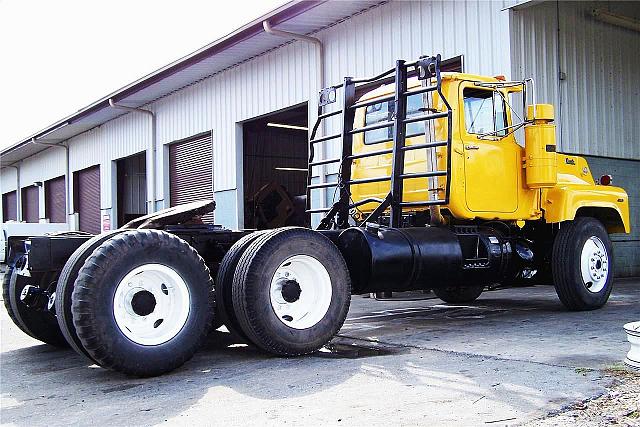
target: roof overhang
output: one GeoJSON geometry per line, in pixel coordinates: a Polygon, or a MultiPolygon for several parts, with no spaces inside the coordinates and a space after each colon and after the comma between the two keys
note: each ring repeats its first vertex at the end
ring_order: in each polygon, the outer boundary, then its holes
{"type": "Polygon", "coordinates": [[[361,1],[294,0],[262,16],[227,35],[117,90],[0,152],[0,167],[9,166],[50,147],[33,142],[36,141],[52,144],[60,143],[120,116],[124,113],[109,106],[109,99],[131,107],[141,107],[180,89],[232,67],[280,46],[290,40],[265,33],[262,23],[265,19],[278,29],[301,34],[308,34],[316,32],[341,20],[386,2],[380,0],[374,1],[361,1]]]}

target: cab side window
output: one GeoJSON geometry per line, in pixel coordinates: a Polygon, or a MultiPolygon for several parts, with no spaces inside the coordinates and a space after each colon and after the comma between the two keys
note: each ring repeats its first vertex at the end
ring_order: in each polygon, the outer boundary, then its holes
{"type": "Polygon", "coordinates": [[[502,137],[507,134],[507,123],[504,102],[501,96],[494,91],[488,90],[469,88],[463,90],[464,106],[465,126],[468,133],[480,135],[495,132],[495,136],[502,137]]]}
{"type": "MultiPolygon", "coordinates": [[[[393,100],[382,103],[374,104],[370,106],[366,107],[365,120],[365,126],[392,120],[395,107],[393,100]]],[[[393,140],[393,125],[385,128],[368,131],[364,133],[364,143],[368,145],[393,140]]],[[[426,114],[423,111],[423,103],[422,94],[417,94],[407,97],[407,118],[426,114]]],[[[406,137],[416,136],[424,133],[424,122],[415,122],[406,125],[406,137]]]]}

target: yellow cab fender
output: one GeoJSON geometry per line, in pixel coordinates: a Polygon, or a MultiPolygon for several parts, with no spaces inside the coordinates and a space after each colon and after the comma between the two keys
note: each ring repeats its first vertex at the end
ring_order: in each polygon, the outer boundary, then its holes
{"type": "Polygon", "coordinates": [[[544,218],[547,223],[557,223],[575,219],[576,216],[589,216],[597,218],[602,222],[609,233],[630,233],[630,226],[628,196],[623,188],[595,185],[573,184],[565,184],[542,190],[541,206],[544,212],[544,218]]]}

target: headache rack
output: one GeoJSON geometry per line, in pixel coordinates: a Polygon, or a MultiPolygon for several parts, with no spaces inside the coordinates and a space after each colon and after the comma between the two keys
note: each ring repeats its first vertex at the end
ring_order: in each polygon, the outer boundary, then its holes
{"type": "Polygon", "coordinates": [[[403,224],[403,208],[422,207],[448,204],[450,188],[452,113],[450,105],[441,90],[441,56],[421,57],[418,61],[409,62],[398,60],[395,67],[371,78],[361,79],[346,77],[343,83],[323,89],[320,93],[317,119],[312,130],[309,143],[309,152],[307,196],[307,213],[325,213],[317,229],[328,229],[334,226],[340,229],[349,227],[350,211],[365,204],[374,203],[378,204],[359,225],[378,221],[382,214],[389,210],[389,226],[400,228],[403,224]],[[406,179],[446,177],[444,197],[436,196],[430,200],[416,201],[403,201],[403,184],[406,179]],[[425,172],[405,173],[405,153],[412,150],[433,149],[446,146],[446,170],[440,170],[432,164],[425,172]],[[352,160],[385,155],[392,154],[391,175],[353,179],[351,175],[352,160]],[[353,136],[357,134],[392,127],[392,148],[354,154],[352,148],[353,136]],[[354,129],[354,117],[357,109],[393,100],[394,112],[390,120],[354,129]],[[424,105],[421,111],[429,113],[407,117],[407,98],[412,95],[437,92],[445,108],[437,111],[424,105]],[[352,203],[351,186],[390,180],[390,191],[384,199],[368,198],[352,203]],[[392,94],[356,103],[357,91],[387,82],[391,79],[395,80],[395,90],[392,94]],[[340,191],[338,199],[330,208],[311,208],[311,191],[335,187],[340,191]],[[339,164],[338,182],[312,183],[312,168],[331,164],[339,164]],[[341,156],[315,160],[315,145],[341,139],[341,156]],[[406,125],[414,122],[425,122],[425,131],[417,135],[425,135],[425,143],[406,145],[406,125]],[[426,134],[427,122],[446,119],[446,139],[430,141],[426,134]],[[317,137],[318,131],[325,120],[341,115],[341,131],[317,137]],[[408,91],[408,78],[415,73],[424,85],[408,91]],[[328,111],[327,106],[338,101],[338,89],[342,89],[342,109],[328,111]]]}

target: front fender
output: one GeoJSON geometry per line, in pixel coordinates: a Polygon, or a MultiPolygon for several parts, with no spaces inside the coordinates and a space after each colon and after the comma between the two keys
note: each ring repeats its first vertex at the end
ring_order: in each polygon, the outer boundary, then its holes
{"type": "Polygon", "coordinates": [[[609,233],[631,233],[630,225],[628,196],[624,189],[617,187],[577,184],[567,184],[543,190],[541,205],[544,212],[544,217],[547,223],[556,223],[574,219],[579,212],[588,212],[591,216],[595,216],[602,220],[609,233]]]}

